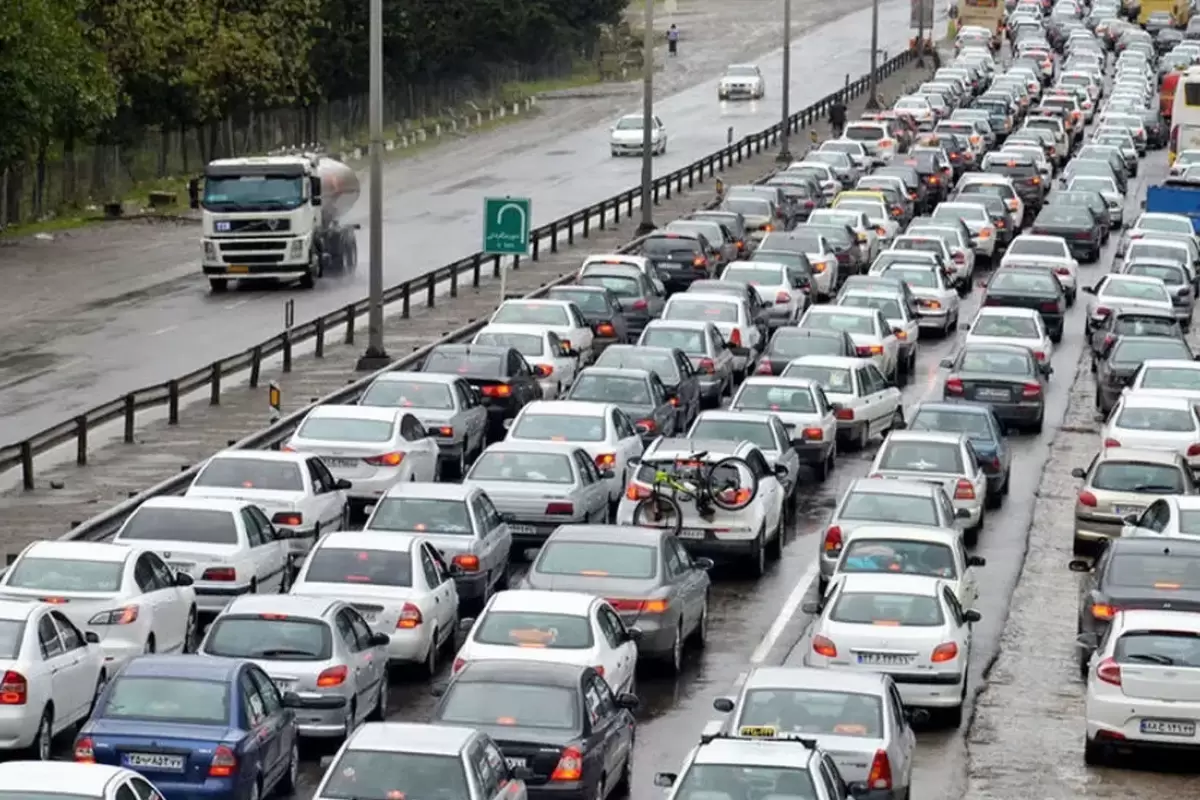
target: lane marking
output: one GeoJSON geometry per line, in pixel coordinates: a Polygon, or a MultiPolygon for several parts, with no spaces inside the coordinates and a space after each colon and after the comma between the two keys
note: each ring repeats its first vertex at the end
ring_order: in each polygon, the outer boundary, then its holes
{"type": "Polygon", "coordinates": [[[150,334],[152,336],[158,336],[160,335],[176,329],[180,326],[176,325],[172,325],[160,329],[155,331],[150,334]]]}
{"type": "Polygon", "coordinates": [[[750,657],[750,663],[755,666],[760,665],[766,658],[790,621],[794,617],[810,587],[816,580],[819,569],[819,557],[812,562],[798,581],[765,635],[750,657]]]}
{"type": "Polygon", "coordinates": [[[232,303],[226,304],[222,307],[226,310],[231,310],[241,306],[249,302],[249,299],[241,299],[243,300],[236,301],[232,303]]]}

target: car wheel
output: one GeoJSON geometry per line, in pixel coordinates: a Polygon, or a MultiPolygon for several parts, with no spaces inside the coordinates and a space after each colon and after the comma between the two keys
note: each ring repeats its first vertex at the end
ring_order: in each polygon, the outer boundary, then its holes
{"type": "Polygon", "coordinates": [[[666,655],[666,659],[664,665],[668,673],[673,676],[681,674],[683,664],[683,652],[685,639],[681,620],[676,626],[670,649],[666,655]]]}
{"type": "Polygon", "coordinates": [[[1105,745],[1095,742],[1093,739],[1085,737],[1084,758],[1085,764],[1089,766],[1104,766],[1108,764],[1109,760],[1109,755],[1105,745]]]}
{"type": "Polygon", "coordinates": [[[1001,491],[1003,495],[1007,496],[1010,491],[1011,479],[1011,471],[1006,471],[1003,484],[1001,491]]]}
{"type": "MultiPolygon", "coordinates": [[[[781,559],[784,546],[784,538],[786,531],[787,510],[785,505],[785,509],[780,515],[780,519],[776,529],[775,536],[764,544],[766,557],[773,561],[781,559]]],[[[792,500],[785,501],[790,505],[792,500]]]]}
{"type": "Polygon", "coordinates": [[[709,599],[707,593],[701,611],[700,618],[692,635],[693,643],[699,648],[703,649],[707,645],[708,627],[709,605],[709,599]]]}
{"type": "Polygon", "coordinates": [[[196,609],[194,607],[189,610],[187,619],[183,649],[183,653],[192,653],[196,652],[199,642],[199,637],[198,618],[196,609]]]}
{"type": "Polygon", "coordinates": [[[385,674],[381,679],[376,704],[371,714],[368,719],[372,721],[382,721],[386,719],[389,695],[389,685],[388,676],[385,674]]]}
{"type": "Polygon", "coordinates": [[[52,752],[53,738],[52,734],[53,724],[53,709],[48,705],[44,710],[29,750],[29,759],[40,761],[48,761],[52,759],[52,752]]]}
{"type": "Polygon", "coordinates": [[[631,737],[631,745],[627,751],[619,779],[614,786],[614,790],[617,796],[627,796],[631,793],[632,777],[632,754],[636,748],[634,747],[636,734],[631,737]]]}
{"type": "Polygon", "coordinates": [[[439,667],[438,654],[439,649],[438,642],[438,632],[436,628],[432,631],[430,644],[423,666],[424,672],[430,677],[436,676],[439,667]]]}
{"type": "Polygon", "coordinates": [[[819,482],[823,482],[827,480],[833,470],[834,464],[833,448],[830,448],[830,452],[822,459],[820,463],[814,466],[814,477],[819,482]]]}
{"type": "Polygon", "coordinates": [[[766,558],[765,529],[759,533],[752,547],[752,551],[749,558],[749,565],[752,577],[758,578],[764,575],[766,570],[766,558]]]}
{"type": "Polygon", "coordinates": [[[285,772],[276,787],[276,793],[282,796],[287,796],[294,793],[298,784],[298,775],[300,758],[299,753],[298,736],[293,739],[289,757],[289,761],[285,772]]]}
{"type": "Polygon", "coordinates": [[[897,430],[903,430],[906,425],[903,409],[902,407],[897,407],[889,424],[889,432],[897,430]]]}
{"type": "Polygon", "coordinates": [[[866,450],[869,446],[871,436],[870,435],[869,427],[867,424],[863,424],[859,429],[857,442],[856,445],[858,450],[861,451],[866,450]]]}

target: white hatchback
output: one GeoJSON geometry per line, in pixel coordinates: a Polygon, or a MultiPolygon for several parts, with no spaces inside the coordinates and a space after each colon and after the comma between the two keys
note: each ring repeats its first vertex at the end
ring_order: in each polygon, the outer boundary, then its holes
{"type": "Polygon", "coordinates": [[[1122,395],[1110,414],[1101,434],[1105,447],[1125,447],[1176,452],[1185,458],[1194,473],[1200,472],[1200,414],[1195,401],[1189,398],[1158,394],[1151,391],[1139,390],[1122,395]]]}

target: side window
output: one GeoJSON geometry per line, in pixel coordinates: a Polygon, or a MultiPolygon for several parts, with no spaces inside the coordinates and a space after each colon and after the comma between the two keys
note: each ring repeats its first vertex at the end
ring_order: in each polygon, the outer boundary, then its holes
{"type": "Polygon", "coordinates": [[[273,524],[259,506],[250,506],[248,510],[252,517],[257,520],[264,542],[269,543],[276,540],[278,536],[273,524]]]}
{"type": "Polygon", "coordinates": [[[326,483],[324,476],[319,468],[319,461],[315,458],[310,458],[306,460],[307,468],[312,486],[313,492],[317,494],[328,492],[332,489],[332,483],[326,483]]]}
{"type": "Polygon", "coordinates": [[[59,635],[65,652],[87,646],[83,636],[75,625],[61,613],[57,611],[51,611],[49,615],[52,617],[58,629],[59,635]]]}
{"type": "Polygon", "coordinates": [[[425,428],[412,416],[405,416],[401,423],[401,433],[404,438],[410,441],[418,441],[426,437],[427,433],[425,428]]]}
{"type": "Polygon", "coordinates": [[[681,559],[678,551],[672,545],[674,539],[670,536],[664,543],[663,552],[667,573],[671,577],[677,577],[683,573],[685,569],[684,563],[681,559]]]}
{"type": "Polygon", "coordinates": [[[745,457],[746,462],[749,464],[752,470],[759,480],[769,477],[774,477],[774,473],[767,463],[760,450],[755,449],[749,451],[745,457]]]}
{"type": "Polygon", "coordinates": [[[597,611],[597,622],[599,627],[610,647],[615,649],[621,645],[620,634],[620,629],[614,626],[612,617],[607,613],[607,609],[600,607],[597,611]]]}
{"type": "Polygon", "coordinates": [[[465,409],[474,406],[472,393],[468,391],[467,386],[460,381],[454,382],[454,389],[459,407],[465,409]]]}
{"type": "Polygon", "coordinates": [[[482,795],[482,788],[486,782],[484,764],[484,760],[477,747],[469,749],[467,757],[468,768],[473,776],[476,783],[479,787],[482,795]]]}
{"type": "Polygon", "coordinates": [[[857,396],[864,398],[870,396],[873,392],[872,386],[870,386],[866,370],[861,368],[853,370],[854,382],[857,396]]]}
{"type": "Polygon", "coordinates": [[[336,487],[337,481],[324,463],[319,458],[313,460],[316,473],[321,476],[322,482],[332,490],[336,487]]]}
{"type": "Polygon", "coordinates": [[[440,585],[439,577],[431,556],[428,551],[425,545],[421,545],[420,548],[422,566],[427,584],[431,588],[435,588],[440,585]]]}
{"type": "Polygon", "coordinates": [[[172,571],[156,554],[150,553],[146,553],[144,557],[148,560],[149,564],[155,575],[156,581],[160,588],[169,588],[175,585],[175,578],[172,571]]]}
{"type": "Polygon", "coordinates": [[[357,638],[353,624],[348,613],[343,609],[336,614],[335,623],[338,634],[346,645],[352,651],[358,651],[357,638]]]}
{"type": "Polygon", "coordinates": [[[489,739],[484,741],[483,745],[484,757],[491,768],[500,779],[501,785],[508,780],[510,776],[506,760],[497,745],[489,739]]]}
{"type": "Polygon", "coordinates": [[[725,344],[723,338],[717,330],[714,327],[709,329],[709,335],[713,352],[718,353],[725,348],[725,344]]]}
{"type": "Polygon", "coordinates": [[[650,383],[653,401],[654,405],[660,405],[666,401],[666,390],[661,380],[657,375],[652,373],[650,376],[650,383]]]}
{"type": "Polygon", "coordinates": [[[845,782],[839,771],[835,762],[826,754],[823,764],[824,769],[827,773],[831,792],[831,797],[835,800],[847,800],[848,796],[846,788],[845,782]]]}
{"type": "Polygon", "coordinates": [[[57,629],[50,616],[45,613],[38,622],[38,633],[39,643],[43,658],[49,659],[59,656],[65,651],[57,629]]]}
{"type": "Polygon", "coordinates": [[[843,800],[845,796],[844,792],[840,789],[839,784],[825,759],[823,757],[819,769],[819,774],[826,787],[826,793],[830,800],[843,800]]]}
{"type": "Polygon", "coordinates": [[[772,420],[772,427],[775,433],[776,438],[780,445],[781,451],[786,451],[790,446],[790,437],[784,425],[778,419],[772,420]]]}
{"type": "Polygon", "coordinates": [[[614,413],[618,426],[619,437],[623,439],[639,435],[633,423],[625,413],[618,409],[614,413]]]}
{"type": "Polygon", "coordinates": [[[904,711],[903,703],[894,685],[889,684],[888,691],[892,716],[894,717],[897,727],[903,729],[907,724],[907,718],[904,711]]]}
{"type": "Polygon", "coordinates": [[[251,667],[248,672],[257,689],[263,704],[264,712],[267,716],[277,713],[282,709],[282,699],[278,689],[269,677],[259,668],[251,667]]]}
{"type": "Polygon", "coordinates": [[[127,782],[120,785],[117,789],[115,795],[115,800],[141,800],[130,786],[128,782],[127,782]]]}
{"type": "Polygon", "coordinates": [[[484,493],[479,496],[479,502],[485,514],[484,521],[485,528],[489,531],[493,530],[503,524],[503,520],[498,511],[490,499],[484,493]]]}
{"type": "MultiPolygon", "coordinates": [[[[127,786],[131,787],[139,800],[162,800],[162,796],[158,792],[149,782],[138,776],[131,776],[128,781],[127,786]]],[[[120,790],[116,797],[121,798],[120,790]]]]}
{"type": "Polygon", "coordinates": [[[134,574],[135,580],[142,592],[149,593],[161,588],[158,584],[157,578],[151,565],[147,554],[143,553],[138,559],[135,565],[134,574]]]}
{"type": "Polygon", "coordinates": [[[481,781],[481,798],[493,798],[499,790],[501,775],[486,755],[481,743],[477,742],[470,747],[470,760],[476,764],[481,781]]]}
{"type": "Polygon", "coordinates": [[[821,411],[824,414],[832,413],[833,409],[825,394],[823,388],[818,385],[814,384],[812,388],[816,401],[816,405],[821,411]]]}
{"type": "Polygon", "coordinates": [[[595,687],[600,699],[600,713],[605,716],[610,715],[616,712],[616,704],[615,697],[609,685],[603,677],[596,675],[593,679],[595,687]]]}
{"type": "Polygon", "coordinates": [[[575,465],[580,474],[580,480],[583,485],[587,485],[594,484],[596,481],[588,470],[586,465],[587,457],[582,451],[576,450],[572,454],[575,465]]]}
{"type": "Polygon", "coordinates": [[[372,632],[370,628],[358,612],[351,609],[343,610],[351,625],[355,638],[356,646],[356,650],[361,651],[369,649],[373,646],[371,642],[372,632]]]}
{"type": "Polygon", "coordinates": [[[448,580],[450,572],[449,567],[441,555],[439,550],[429,545],[425,545],[437,575],[438,581],[436,585],[440,585],[448,580]]]}
{"type": "Polygon", "coordinates": [[[675,358],[677,366],[680,372],[681,381],[687,378],[695,375],[695,370],[688,358],[680,354],[676,354],[675,358]]]}
{"type": "Polygon", "coordinates": [[[1165,526],[1166,519],[1170,517],[1165,501],[1157,500],[1149,506],[1138,521],[1138,526],[1150,530],[1157,532],[1161,532],[1165,526]]]}
{"type": "Polygon", "coordinates": [[[238,681],[242,696],[242,706],[247,718],[249,727],[258,727],[266,718],[266,712],[263,699],[260,694],[257,687],[249,676],[249,669],[244,669],[239,676],[238,681]]]}
{"type": "Polygon", "coordinates": [[[873,391],[881,391],[888,387],[888,381],[882,376],[877,367],[872,364],[865,365],[865,371],[869,377],[869,379],[874,388],[873,391]]]}
{"type": "Polygon", "coordinates": [[[257,519],[250,513],[248,508],[243,508],[241,512],[241,516],[246,532],[250,547],[257,547],[263,545],[265,540],[263,536],[257,519]]]}
{"type": "Polygon", "coordinates": [[[943,587],[943,594],[946,604],[949,608],[952,616],[955,620],[956,624],[960,626],[964,624],[963,611],[962,607],[954,593],[949,587],[943,587]]]}
{"type": "Polygon", "coordinates": [[[673,536],[668,536],[666,540],[668,549],[674,551],[680,563],[684,569],[689,569],[693,567],[693,562],[686,550],[677,538],[673,536]]]}
{"type": "Polygon", "coordinates": [[[586,708],[590,722],[593,728],[598,725],[601,717],[601,713],[602,699],[595,681],[589,679],[585,687],[584,695],[586,708]]]}

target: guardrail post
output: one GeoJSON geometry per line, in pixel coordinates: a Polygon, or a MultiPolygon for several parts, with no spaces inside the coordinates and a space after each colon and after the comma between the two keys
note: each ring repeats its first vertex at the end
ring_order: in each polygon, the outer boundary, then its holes
{"type": "Polygon", "coordinates": [[[282,336],[282,350],[283,360],[282,371],[286,373],[291,372],[292,368],[292,343],[290,334],[290,330],[285,330],[282,336]]]}
{"type": "Polygon", "coordinates": [[[535,233],[531,233],[531,257],[533,261],[538,261],[540,256],[540,237],[535,233]]]}
{"type": "Polygon", "coordinates": [[[633,190],[626,195],[626,217],[632,218],[633,214],[634,194],[633,190]]]}
{"type": "MultiPolygon", "coordinates": [[[[210,405],[220,405],[221,381],[221,362],[213,362],[212,368],[210,388],[210,405]]],[[[290,336],[285,339],[285,367],[290,369],[290,336]]]]}
{"type": "Polygon", "coordinates": [[[435,308],[436,298],[436,283],[434,279],[435,273],[432,272],[428,274],[426,303],[429,308],[435,308]]]}
{"type": "Polygon", "coordinates": [[[658,205],[660,200],[660,185],[656,180],[653,184],[653,188],[652,201],[654,205],[658,205]]]}
{"type": "Polygon", "coordinates": [[[315,331],[314,329],[315,341],[315,357],[320,358],[324,358],[325,336],[325,321],[324,317],[319,317],[314,321],[315,331]]]}
{"type": "Polygon", "coordinates": [[[250,388],[256,388],[259,382],[261,367],[262,350],[261,345],[256,345],[252,350],[249,383],[250,388]]]}
{"type": "Polygon", "coordinates": [[[134,428],[136,405],[134,393],[130,393],[125,396],[123,413],[124,421],[123,439],[126,444],[132,444],[134,441],[134,428]]]}
{"type": "Polygon", "coordinates": [[[88,436],[88,420],[86,415],[78,415],[76,419],[77,450],[76,457],[76,462],[78,466],[85,466],[87,462],[88,436]]]}
{"type": "Polygon", "coordinates": [[[450,298],[458,298],[459,268],[459,264],[455,264],[451,269],[450,276],[450,298]]]}
{"type": "Polygon", "coordinates": [[[493,257],[492,278],[499,278],[501,273],[502,266],[501,261],[501,256],[497,255],[493,257]]]}
{"type": "Polygon", "coordinates": [[[573,246],[575,239],[575,229],[576,220],[573,213],[567,220],[566,224],[567,226],[567,238],[568,246],[573,246]]]}
{"type": "Polygon", "coordinates": [[[35,489],[34,476],[34,457],[32,443],[28,440],[20,443],[20,454],[22,470],[22,477],[23,487],[26,491],[35,489]]]}
{"type": "Polygon", "coordinates": [[[591,207],[583,212],[583,229],[582,233],[584,238],[588,238],[590,235],[590,220],[592,212],[591,207]]]}
{"type": "Polygon", "coordinates": [[[672,195],[672,186],[671,177],[669,173],[663,181],[663,185],[665,189],[666,199],[671,199],[672,195]]]}
{"type": "MultiPolygon", "coordinates": [[[[696,165],[692,165],[688,170],[688,189],[690,190],[694,187],[695,179],[695,169],[696,165]]],[[[703,170],[704,166],[702,162],[699,163],[699,168],[701,179],[703,178],[703,170]]]]}
{"type": "Polygon", "coordinates": [[[551,222],[550,239],[551,253],[558,253],[558,221],[551,222]]]}
{"type": "Polygon", "coordinates": [[[514,255],[513,260],[511,267],[513,271],[519,270],[520,266],[520,256],[514,255]]]}
{"type": "Polygon", "coordinates": [[[473,288],[479,288],[481,280],[481,271],[483,254],[478,252],[473,256],[472,265],[472,282],[473,288]]]}
{"type": "Polygon", "coordinates": [[[618,196],[613,198],[613,219],[614,225],[619,224],[621,216],[620,205],[621,198],[618,196]]]}
{"type": "Polygon", "coordinates": [[[173,379],[168,382],[168,425],[176,425],[179,423],[179,385],[177,379],[173,379]]]}
{"type": "Polygon", "coordinates": [[[411,305],[411,281],[407,281],[403,286],[402,297],[402,318],[409,318],[411,305]]]}
{"type": "Polygon", "coordinates": [[[598,221],[600,230],[606,230],[607,226],[606,211],[606,201],[601,201],[598,207],[598,221]]]}
{"type": "Polygon", "coordinates": [[[345,309],[345,321],[346,327],[344,339],[346,344],[353,344],[355,340],[355,323],[356,317],[354,304],[348,304],[345,309]]]}

